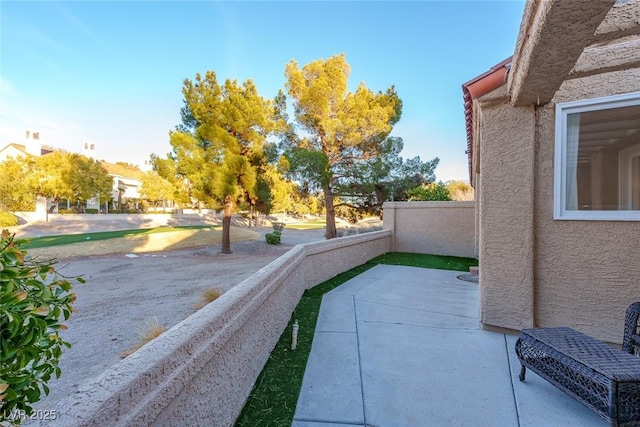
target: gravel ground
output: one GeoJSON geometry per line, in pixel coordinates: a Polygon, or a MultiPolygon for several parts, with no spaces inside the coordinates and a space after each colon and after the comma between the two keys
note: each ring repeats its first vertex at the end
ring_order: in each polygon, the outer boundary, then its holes
{"type": "MultiPolygon", "coordinates": [[[[59,400],[75,390],[85,381],[100,374],[119,362],[123,351],[130,349],[139,341],[139,334],[153,318],[168,329],[195,312],[195,306],[203,289],[215,287],[224,292],[240,282],[299,243],[323,240],[323,230],[284,230],[281,246],[267,245],[262,236],[272,228],[251,228],[261,236],[256,240],[232,243],[232,255],[222,255],[218,244],[186,249],[163,251],[129,257],[122,254],[77,257],[59,261],[55,269],[66,276],[83,276],[87,282],[75,286],[77,312],[66,323],[69,329],[63,332],[63,338],[72,344],[72,348],[65,351],[61,361],[62,377],[50,382],[50,394],[34,405],[34,409],[65,411],[57,405],[59,400]]],[[[68,233],[86,227],[66,225],[42,225],[26,230],[22,229],[21,236],[68,233]]],[[[118,224],[110,224],[106,229],[117,229],[118,224]]],[[[92,227],[90,231],[102,231],[92,227]]]]}

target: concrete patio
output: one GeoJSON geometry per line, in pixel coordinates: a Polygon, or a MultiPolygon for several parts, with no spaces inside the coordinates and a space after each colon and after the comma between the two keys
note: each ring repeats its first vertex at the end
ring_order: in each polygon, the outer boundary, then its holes
{"type": "Polygon", "coordinates": [[[515,336],[481,330],[478,325],[478,285],[456,279],[461,272],[394,266],[378,265],[330,292],[324,297],[293,423],[293,427],[395,426],[604,426],[609,424],[529,370],[524,384],[518,380],[520,365],[514,352],[515,336]]]}

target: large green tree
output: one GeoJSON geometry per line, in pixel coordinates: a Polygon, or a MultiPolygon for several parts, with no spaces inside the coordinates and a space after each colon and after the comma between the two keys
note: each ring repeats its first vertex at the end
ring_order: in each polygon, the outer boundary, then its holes
{"type": "Polygon", "coordinates": [[[214,71],[208,71],[204,76],[197,74],[194,81],[185,78],[183,87],[184,105],[182,112],[182,123],[169,135],[173,151],[170,156],[176,161],[176,173],[180,178],[188,180],[192,197],[223,207],[223,222],[222,253],[231,254],[230,235],[231,217],[240,201],[256,204],[257,165],[260,164],[267,135],[274,129],[273,110],[271,103],[260,96],[253,82],[248,80],[241,84],[234,80],[226,80],[224,84],[219,84],[214,71]]]}
{"type": "Polygon", "coordinates": [[[177,173],[177,163],[175,157],[175,153],[168,153],[166,158],[162,158],[154,154],[151,155],[153,170],[159,177],[171,183],[173,190],[172,200],[184,207],[188,205],[192,202],[188,184],[188,180],[177,173]]]}
{"type": "Polygon", "coordinates": [[[100,204],[110,201],[112,197],[113,183],[113,177],[109,175],[106,169],[98,162],[83,155],[77,154],[71,154],[70,158],[71,166],[73,173],[70,181],[73,191],[73,199],[86,202],[88,199],[96,198],[100,204]]]}
{"type": "Polygon", "coordinates": [[[408,159],[404,159],[400,156],[403,146],[403,140],[398,137],[388,137],[381,143],[378,155],[372,158],[358,162],[342,170],[338,179],[335,192],[343,202],[343,204],[356,211],[352,213],[351,217],[358,217],[366,215],[381,215],[384,201],[403,201],[408,200],[407,191],[418,186],[424,185],[435,181],[435,169],[440,161],[437,157],[429,161],[423,162],[418,156],[408,159]]]}
{"type": "Polygon", "coordinates": [[[51,209],[52,211],[61,199],[67,199],[77,201],[86,201],[92,198],[97,197],[101,203],[110,199],[113,182],[107,172],[99,163],[80,154],[55,151],[49,154],[36,158],[30,184],[34,194],[52,199],[53,203],[51,209]]]}
{"type": "Polygon", "coordinates": [[[402,104],[393,86],[384,92],[375,93],[360,82],[355,92],[349,92],[347,87],[350,70],[344,54],[340,54],[325,60],[319,59],[300,68],[294,59],[286,66],[285,75],[287,79],[286,88],[293,101],[296,123],[300,132],[297,136],[288,138],[289,152],[293,154],[293,166],[307,164],[305,174],[323,189],[326,214],[326,238],[333,238],[337,236],[335,222],[334,189],[344,172],[355,165],[375,157],[380,153],[383,141],[387,138],[396,122],[400,119],[402,104]]]}
{"type": "Polygon", "coordinates": [[[9,158],[0,163],[0,210],[9,211],[30,211],[35,210],[35,196],[29,184],[29,178],[33,170],[34,164],[34,159],[21,156],[17,158],[9,158]]]}
{"type": "Polygon", "coordinates": [[[258,210],[266,214],[271,213],[279,213],[294,210],[294,205],[293,195],[296,191],[296,185],[284,176],[278,167],[279,154],[275,144],[267,144],[263,160],[258,166],[257,199],[257,206],[258,210]]]}
{"type": "Polygon", "coordinates": [[[155,171],[145,173],[141,180],[140,195],[152,203],[156,206],[161,203],[163,207],[166,207],[166,201],[174,201],[175,187],[170,181],[162,177],[155,171]]]}

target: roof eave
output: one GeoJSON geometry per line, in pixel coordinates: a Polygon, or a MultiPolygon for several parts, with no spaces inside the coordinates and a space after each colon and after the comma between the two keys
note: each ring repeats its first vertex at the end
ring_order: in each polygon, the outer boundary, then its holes
{"type": "Polygon", "coordinates": [[[511,66],[512,57],[509,57],[492,67],[487,71],[472,79],[462,85],[463,97],[465,111],[465,115],[467,139],[467,148],[466,153],[468,157],[469,181],[472,186],[474,185],[473,176],[473,100],[478,98],[506,84],[509,70],[511,66]]]}

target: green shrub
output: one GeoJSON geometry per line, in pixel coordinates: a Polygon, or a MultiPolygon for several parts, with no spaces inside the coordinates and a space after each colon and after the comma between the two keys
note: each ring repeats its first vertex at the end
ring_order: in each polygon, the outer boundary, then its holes
{"type": "MultiPolygon", "coordinates": [[[[15,241],[13,236],[7,230],[3,230],[0,239],[0,423],[11,418],[11,413],[31,414],[33,410],[31,404],[38,401],[42,393],[48,394],[49,390],[46,384],[54,374],[58,378],[62,372],[58,366],[63,347],[71,347],[59,335],[59,331],[67,328],[60,322],[70,317],[75,296],[70,290],[72,286],[69,281],[56,273],[52,261],[43,262],[28,258],[27,252],[19,248],[20,243],[15,241]]],[[[74,280],[83,283],[83,279],[79,277],[74,280]]]]}
{"type": "Polygon", "coordinates": [[[277,245],[281,244],[281,232],[279,231],[274,231],[271,233],[269,233],[265,235],[266,242],[273,245],[277,245]]]}
{"type": "Polygon", "coordinates": [[[69,209],[58,209],[58,213],[61,214],[76,214],[77,212],[75,208],[71,208],[69,209]]]}
{"type": "Polygon", "coordinates": [[[85,213],[88,214],[97,214],[99,213],[99,209],[85,209],[85,213]]]}
{"type": "Polygon", "coordinates": [[[18,219],[16,216],[9,212],[0,212],[0,227],[6,227],[18,225],[18,219]]]}
{"type": "Polygon", "coordinates": [[[442,181],[435,183],[431,183],[424,186],[418,187],[412,189],[407,191],[408,196],[410,201],[450,201],[451,199],[449,191],[447,187],[442,181]]]}

